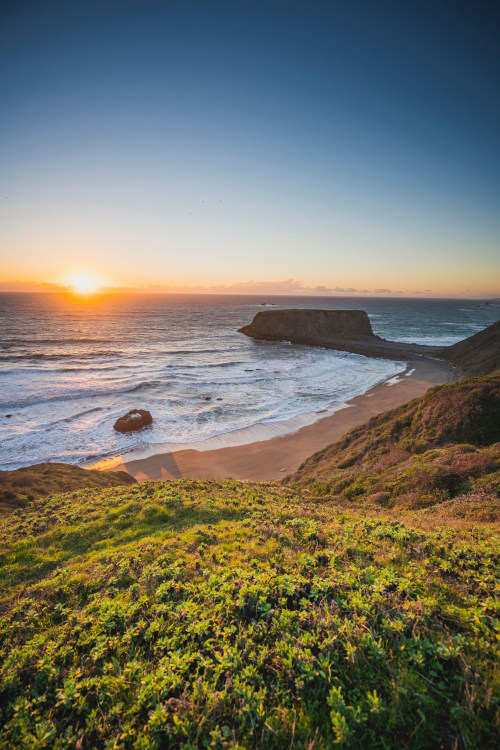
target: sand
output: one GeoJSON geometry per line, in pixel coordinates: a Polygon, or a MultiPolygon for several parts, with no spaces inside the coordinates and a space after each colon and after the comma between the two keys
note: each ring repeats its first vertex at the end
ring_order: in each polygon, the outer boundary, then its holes
{"type": "Polygon", "coordinates": [[[347,402],[346,406],[333,414],[301,428],[293,433],[241,445],[204,450],[189,448],[176,449],[174,445],[162,446],[159,452],[143,457],[134,452],[113,457],[91,466],[104,471],[126,471],[140,481],[166,479],[190,478],[207,479],[230,479],[257,481],[278,480],[295,471],[306,458],[327,445],[338,440],[354,427],[365,422],[374,416],[423,395],[431,386],[449,382],[455,379],[453,370],[443,361],[426,358],[422,358],[408,363],[407,370],[347,402]]]}

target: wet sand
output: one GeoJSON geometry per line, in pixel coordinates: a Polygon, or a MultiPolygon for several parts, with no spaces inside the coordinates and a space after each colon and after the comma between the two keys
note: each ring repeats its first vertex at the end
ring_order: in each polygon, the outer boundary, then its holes
{"type": "Polygon", "coordinates": [[[126,471],[140,481],[166,479],[190,478],[207,479],[232,479],[258,481],[277,480],[296,470],[305,459],[327,445],[338,440],[352,428],[365,422],[371,417],[421,396],[432,386],[449,382],[455,379],[454,371],[444,361],[422,358],[408,363],[407,370],[347,402],[346,406],[333,414],[304,427],[293,433],[241,445],[204,450],[189,448],[176,449],[174,445],[164,446],[165,450],[140,458],[133,452],[102,461],[91,467],[107,471],[126,471]]]}

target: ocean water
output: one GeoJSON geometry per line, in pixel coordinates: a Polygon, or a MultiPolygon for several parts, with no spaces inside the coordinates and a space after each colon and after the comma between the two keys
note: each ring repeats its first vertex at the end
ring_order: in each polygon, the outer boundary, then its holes
{"type": "Polygon", "coordinates": [[[472,301],[335,298],[150,295],[112,295],[85,299],[63,294],[0,294],[0,468],[9,469],[44,461],[84,463],[127,451],[168,443],[192,443],[262,425],[286,425],[288,420],[308,414],[313,421],[322,410],[338,408],[347,400],[403,370],[403,363],[276,342],[256,342],[236,332],[267,304],[279,307],[362,309],[368,313],[375,333],[388,339],[421,343],[451,344],[486,327],[500,317],[500,303],[472,301]],[[134,407],[148,409],[155,417],[152,427],[135,434],[121,435],[112,429],[116,419],[134,407]]]}

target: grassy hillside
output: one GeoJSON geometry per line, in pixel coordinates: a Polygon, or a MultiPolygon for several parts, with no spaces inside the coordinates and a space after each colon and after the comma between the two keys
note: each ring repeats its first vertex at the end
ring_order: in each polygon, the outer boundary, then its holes
{"type": "Polygon", "coordinates": [[[0,471],[0,512],[5,512],[17,507],[22,507],[36,498],[55,493],[61,493],[83,488],[98,488],[119,486],[135,484],[136,480],[130,475],[125,472],[103,472],[95,470],[86,470],[79,467],[61,463],[43,463],[10,471],[0,471]]]}
{"type": "MultiPolygon", "coordinates": [[[[306,461],[289,484],[181,481],[134,484],[106,489],[72,486],[83,478],[71,467],[47,465],[3,474],[4,487],[15,488],[23,504],[0,517],[0,748],[136,748],[254,748],[320,750],[329,748],[486,750],[497,747],[500,734],[500,544],[498,536],[500,476],[500,423],[499,376],[491,376],[433,389],[422,398],[377,417],[306,461]]],[[[126,476],[83,472],[86,482],[132,480],[126,476]]]]}
{"type": "Polygon", "coordinates": [[[463,373],[470,376],[478,376],[488,374],[500,368],[500,321],[497,321],[485,329],[451,346],[444,348],[439,356],[458,366],[463,373]]]}
{"type": "Polygon", "coordinates": [[[421,398],[373,418],[364,425],[356,428],[338,442],[311,456],[289,480],[307,486],[318,494],[331,496],[339,500],[354,501],[398,509],[418,509],[444,504],[442,509],[476,520],[500,520],[500,375],[483,376],[431,389],[421,398]]]}
{"type": "Polygon", "coordinates": [[[0,748],[337,748],[495,748],[500,730],[498,572],[500,544],[491,530],[438,528],[428,532],[394,521],[359,516],[309,492],[281,485],[183,481],[74,492],[40,498],[0,519],[2,537],[0,589],[0,748]]]}

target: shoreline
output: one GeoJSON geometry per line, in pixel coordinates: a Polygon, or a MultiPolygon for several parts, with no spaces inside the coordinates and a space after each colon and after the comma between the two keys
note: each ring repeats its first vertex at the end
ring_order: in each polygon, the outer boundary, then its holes
{"type": "Polygon", "coordinates": [[[372,417],[423,395],[430,387],[451,382],[455,379],[455,371],[449,364],[441,360],[421,357],[407,362],[405,370],[389,378],[343,404],[331,414],[299,428],[292,432],[241,444],[210,447],[220,439],[214,438],[203,442],[210,445],[192,444],[167,444],[158,448],[132,452],[111,457],[85,467],[105,471],[125,471],[140,481],[187,478],[204,479],[229,479],[253,481],[269,481],[278,480],[295,471],[304,460],[327,445],[337,441],[353,428],[367,421],[372,417]]]}

